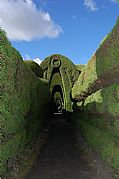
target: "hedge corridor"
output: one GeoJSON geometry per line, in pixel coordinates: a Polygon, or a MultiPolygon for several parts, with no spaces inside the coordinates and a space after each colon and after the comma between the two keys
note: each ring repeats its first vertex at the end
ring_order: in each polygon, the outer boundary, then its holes
{"type": "Polygon", "coordinates": [[[48,119],[48,117],[51,113],[60,112],[65,114],[70,113],[72,123],[75,127],[75,130],[80,131],[87,142],[91,147],[100,152],[100,156],[112,167],[119,170],[119,16],[113,29],[103,40],[97,50],[86,65],[74,65],[67,57],[57,54],[52,55],[43,60],[40,66],[33,61],[23,61],[23,60],[19,52],[11,46],[11,44],[7,38],[5,32],[1,29],[1,119],[0,121],[1,125],[0,140],[1,138],[0,151],[0,157],[1,163],[0,170],[1,176],[5,175],[8,171],[10,166],[25,149],[35,141],[36,141],[41,133],[44,126],[48,119]]]}

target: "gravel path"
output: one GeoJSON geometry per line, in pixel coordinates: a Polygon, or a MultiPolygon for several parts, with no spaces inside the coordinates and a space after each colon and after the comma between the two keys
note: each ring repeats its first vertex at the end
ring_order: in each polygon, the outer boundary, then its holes
{"type": "Polygon", "coordinates": [[[55,118],[52,122],[52,127],[50,136],[47,144],[43,152],[39,154],[38,158],[36,162],[28,174],[26,178],[27,179],[102,179],[104,178],[99,176],[99,175],[94,168],[87,159],[87,156],[85,156],[77,151],[74,140],[72,132],[72,130],[69,123],[65,122],[66,121],[62,119],[61,120],[59,116],[56,121],[55,118]]]}

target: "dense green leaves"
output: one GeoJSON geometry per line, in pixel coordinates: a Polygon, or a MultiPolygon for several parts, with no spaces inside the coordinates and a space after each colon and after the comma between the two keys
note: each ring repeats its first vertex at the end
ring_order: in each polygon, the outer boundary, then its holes
{"type": "Polygon", "coordinates": [[[119,108],[119,16],[117,22],[112,31],[106,37],[103,41],[98,49],[89,61],[87,65],[83,69],[78,79],[75,83],[72,89],[72,95],[76,101],[80,101],[76,103],[76,110],[78,107],[79,111],[73,117],[77,129],[82,131],[83,135],[86,139],[89,144],[95,149],[99,151],[103,159],[107,161],[111,167],[118,169],[119,167],[119,108]]]}
{"type": "Polygon", "coordinates": [[[27,146],[31,144],[37,137],[40,133],[41,127],[42,129],[43,120],[45,120],[45,115],[47,114],[48,106],[48,102],[50,95],[48,84],[36,76],[41,76],[40,68],[35,62],[29,64],[32,69],[36,74],[36,75],[32,72],[30,68],[25,65],[20,54],[17,50],[13,48],[8,40],[4,31],[1,31],[1,90],[1,132],[0,136],[2,143],[0,147],[1,162],[0,173],[4,174],[7,170],[8,164],[9,166],[10,161],[14,161],[17,155],[24,151],[27,146]]]}

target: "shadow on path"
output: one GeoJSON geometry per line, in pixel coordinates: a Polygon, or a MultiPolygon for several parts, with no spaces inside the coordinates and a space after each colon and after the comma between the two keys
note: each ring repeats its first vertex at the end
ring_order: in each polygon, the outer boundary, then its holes
{"type": "Polygon", "coordinates": [[[79,154],[79,151],[77,151],[75,146],[75,142],[73,138],[72,129],[69,123],[64,120],[61,116],[57,116],[52,120],[51,125],[52,127],[48,142],[44,150],[39,156],[36,162],[28,174],[26,178],[27,179],[98,179],[98,177],[94,170],[85,159],[85,156],[82,156],[82,154],[79,154]]]}

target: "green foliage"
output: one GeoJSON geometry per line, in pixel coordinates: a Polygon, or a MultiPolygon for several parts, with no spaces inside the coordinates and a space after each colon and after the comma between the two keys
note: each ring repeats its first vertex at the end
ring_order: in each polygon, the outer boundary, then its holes
{"type": "MultiPolygon", "coordinates": [[[[87,94],[86,98],[82,99],[82,101],[77,103],[76,107],[80,109],[80,113],[74,113],[73,117],[76,125],[77,130],[81,130],[88,143],[94,148],[100,151],[102,158],[108,162],[114,168],[119,168],[119,139],[118,141],[119,133],[119,81],[118,83],[119,70],[119,17],[117,22],[111,33],[106,36],[98,49],[85,67],[80,65],[75,66],[69,59],[61,55],[55,54],[46,58],[40,66],[32,61],[26,61],[24,62],[19,52],[13,48],[8,40],[4,31],[1,31],[1,109],[1,133],[0,135],[2,143],[0,147],[1,155],[1,163],[2,165],[0,171],[3,175],[7,171],[8,163],[17,156],[21,152],[23,152],[26,146],[30,145],[32,141],[36,140],[40,132],[44,122],[44,120],[48,112],[48,104],[51,99],[51,94],[55,85],[61,86],[63,95],[64,107],[66,111],[72,112],[72,107],[73,103],[71,97],[71,89],[73,98],[74,98],[78,95],[87,94]],[[101,85],[96,93],[93,87],[92,95],[90,92],[90,88],[98,81],[101,85]],[[52,61],[52,59],[56,57],[60,63],[59,65],[56,60],[55,67],[52,61]],[[79,75],[79,70],[82,73],[79,75]]],[[[56,92],[54,97],[56,98],[61,97],[61,93],[56,92]]]]}
{"type": "Polygon", "coordinates": [[[70,94],[71,92],[70,83],[67,75],[66,72],[62,66],[61,69],[61,73],[62,81],[63,91],[64,105],[64,109],[66,109],[66,111],[73,112],[72,109],[72,103],[70,94]]]}
{"type": "Polygon", "coordinates": [[[113,84],[107,88],[104,89],[101,93],[102,96],[104,100],[104,103],[103,103],[105,107],[105,111],[106,111],[112,115],[115,116],[119,116],[119,84],[114,84],[113,86],[113,84]]]}
{"type": "Polygon", "coordinates": [[[109,71],[110,71],[116,68],[116,66],[118,70],[118,68],[119,62],[118,64],[119,56],[118,50],[119,48],[119,29],[118,31],[119,25],[119,18],[118,16],[117,22],[113,29],[107,36],[96,52],[96,62],[97,64],[96,65],[98,78],[102,73],[109,71]]]}
{"type": "Polygon", "coordinates": [[[119,84],[113,84],[108,87],[103,89],[101,89],[95,93],[94,93],[86,98],[84,105],[86,109],[90,111],[94,111],[94,110],[100,113],[102,113],[106,112],[111,113],[109,114],[115,116],[119,115],[119,102],[118,104],[119,98],[119,84]]]}
{"type": "Polygon", "coordinates": [[[55,100],[56,99],[60,98],[61,100],[61,96],[62,97],[60,92],[56,92],[54,96],[55,100]]]}
{"type": "Polygon", "coordinates": [[[111,33],[109,33],[103,41],[98,49],[89,61],[87,65],[83,69],[80,75],[74,85],[72,89],[72,95],[74,99],[77,96],[85,96],[80,98],[80,102],[77,102],[77,106],[75,103],[74,109],[79,109],[79,112],[73,115],[73,119],[74,119],[77,130],[81,130],[83,135],[86,139],[89,144],[95,149],[99,151],[103,159],[109,163],[113,168],[118,169],[119,167],[119,51],[119,16],[118,20],[111,33]]]}
{"type": "Polygon", "coordinates": [[[52,58],[56,57],[55,56],[60,59],[61,63],[61,66],[65,69],[68,74],[69,72],[70,79],[72,83],[73,84],[77,79],[79,75],[79,73],[75,65],[66,57],[58,54],[53,54],[55,55],[52,55],[44,59],[40,66],[41,66],[44,71],[46,70],[44,69],[48,69],[48,73],[47,78],[48,79],[50,80],[52,73],[53,68],[52,68],[51,64],[52,58]]]}
{"type": "Polygon", "coordinates": [[[88,63],[82,70],[82,72],[78,79],[75,83],[72,89],[72,96],[73,98],[77,95],[81,94],[82,92],[87,90],[90,85],[97,79],[96,66],[96,58],[95,54],[94,54],[91,59],[90,59],[88,63]]]}
{"type": "Polygon", "coordinates": [[[50,88],[51,94],[55,85],[60,85],[63,93],[64,108],[67,112],[68,111],[72,112],[72,108],[71,93],[71,89],[74,83],[77,79],[79,74],[79,72],[76,67],[69,59],[64,56],[56,54],[53,55],[48,57],[41,63],[41,66],[44,72],[44,78],[46,78],[50,83],[50,88]],[[54,58],[58,59],[60,64],[58,68],[54,67],[53,64],[53,60],[54,58]]]}
{"type": "Polygon", "coordinates": [[[28,61],[24,61],[24,62],[27,66],[31,68],[31,69],[35,74],[37,76],[41,78],[43,77],[43,71],[41,67],[42,66],[40,66],[35,62],[31,60],[26,60],[28,61]]]}
{"type": "Polygon", "coordinates": [[[22,131],[24,130],[21,130],[20,133],[19,133],[15,135],[9,140],[8,140],[1,144],[0,148],[1,156],[1,166],[0,170],[1,174],[2,174],[7,171],[7,168],[9,164],[10,166],[9,161],[10,160],[11,160],[16,157],[19,153],[23,151],[25,147],[25,143],[24,139],[25,141],[26,130],[22,131]]]}
{"type": "Polygon", "coordinates": [[[119,29],[118,31],[119,25],[119,18],[118,16],[117,22],[113,29],[111,33],[109,33],[103,42],[98,49],[93,55],[91,59],[89,61],[85,68],[83,68],[82,72],[77,81],[76,81],[72,90],[72,95],[74,99],[77,95],[81,95],[83,92],[87,92],[91,86],[93,86],[96,80],[100,80],[100,82],[109,80],[109,75],[112,80],[112,81],[116,79],[114,78],[118,78],[119,72],[119,55],[118,51],[119,47],[119,29]]]}
{"type": "Polygon", "coordinates": [[[90,146],[91,146],[95,149],[100,152],[102,159],[106,161],[112,167],[116,169],[118,169],[119,167],[119,147],[115,139],[106,132],[103,131],[98,128],[92,126],[85,121],[81,120],[77,120],[77,128],[82,131],[83,135],[90,146]]]}
{"type": "Polygon", "coordinates": [[[43,120],[47,114],[48,104],[49,99],[50,95],[48,82],[46,86],[45,82],[32,73],[31,69],[26,66],[23,61],[21,56],[17,50],[12,47],[5,34],[4,31],[1,31],[1,69],[2,67],[1,74],[1,129],[1,133],[0,135],[2,143],[1,148],[1,163],[2,165],[0,169],[0,173],[4,174],[7,171],[8,164],[12,157],[15,158],[15,156],[21,152],[23,152],[26,146],[30,145],[33,140],[36,140],[37,136],[40,135],[40,131],[43,124],[43,120]]]}
{"type": "Polygon", "coordinates": [[[42,68],[44,72],[47,68],[48,70],[47,74],[48,72],[47,79],[51,80],[49,79],[51,78],[53,69],[52,64],[52,60],[54,57],[58,57],[56,58],[60,59],[61,63],[61,67],[62,67],[67,71],[65,72],[69,73],[70,79],[72,84],[73,86],[73,84],[77,79],[79,75],[79,73],[75,65],[66,57],[62,55],[57,54],[53,54],[55,55],[52,55],[44,59],[42,63],[40,65],[42,68]]]}
{"type": "Polygon", "coordinates": [[[50,84],[50,91],[52,92],[54,86],[56,85],[60,85],[62,88],[62,80],[60,74],[61,73],[56,72],[58,73],[55,73],[52,77],[50,84]]]}
{"type": "Polygon", "coordinates": [[[81,73],[83,69],[86,65],[82,64],[77,64],[76,67],[80,73],[81,73]]]}

